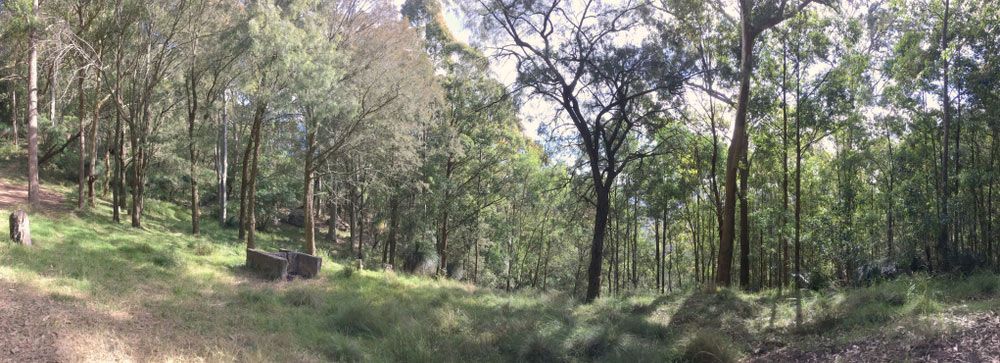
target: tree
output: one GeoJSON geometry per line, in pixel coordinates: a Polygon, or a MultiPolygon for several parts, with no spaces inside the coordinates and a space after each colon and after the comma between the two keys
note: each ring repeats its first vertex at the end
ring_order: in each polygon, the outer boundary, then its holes
{"type": "Polygon", "coordinates": [[[723,222],[721,228],[716,283],[722,286],[729,286],[731,282],[731,271],[735,230],[735,211],[737,183],[737,174],[740,168],[740,162],[748,150],[747,123],[747,114],[750,95],[750,81],[754,65],[754,49],[759,36],[769,29],[790,18],[808,6],[814,0],[802,0],[796,5],[789,4],[787,0],[771,0],[756,4],[748,0],[739,0],[739,22],[730,16],[721,7],[716,10],[740,28],[740,51],[739,86],[732,140],[728,152],[724,185],[725,189],[723,207],[723,222]]]}
{"type": "Polygon", "coordinates": [[[38,41],[37,19],[38,15],[38,0],[32,0],[31,12],[26,14],[28,26],[28,51],[29,55],[27,87],[28,91],[28,132],[27,136],[28,142],[28,199],[31,206],[36,208],[40,205],[38,165],[38,55],[37,47],[38,41]]]}
{"type": "MultiPolygon", "coordinates": [[[[652,43],[615,46],[614,38],[638,25],[636,17],[644,6],[630,1],[618,6],[606,6],[589,0],[581,6],[571,6],[555,1],[542,2],[502,1],[480,2],[492,26],[499,28],[508,39],[500,48],[501,55],[515,58],[518,66],[518,82],[533,94],[558,104],[562,115],[570,120],[576,131],[581,151],[586,155],[594,196],[595,215],[588,273],[587,302],[593,301],[600,294],[601,266],[610,205],[610,195],[617,177],[629,163],[659,152],[650,148],[629,146],[629,140],[646,127],[653,127],[665,110],[664,102],[679,92],[688,62],[673,48],[660,49],[652,43]],[[659,103],[654,97],[662,97],[659,103]]],[[[669,45],[680,47],[674,42],[669,45]]]]}

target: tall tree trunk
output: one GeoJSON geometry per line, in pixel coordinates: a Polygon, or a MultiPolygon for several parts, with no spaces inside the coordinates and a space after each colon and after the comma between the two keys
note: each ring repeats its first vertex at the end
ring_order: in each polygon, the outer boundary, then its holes
{"type": "MultiPolygon", "coordinates": [[[[950,270],[950,227],[951,223],[948,209],[950,201],[949,155],[950,127],[951,116],[950,112],[951,104],[949,93],[949,60],[945,57],[942,72],[943,87],[940,95],[943,109],[943,122],[942,147],[941,160],[942,164],[941,173],[941,204],[939,220],[939,231],[937,247],[941,261],[941,270],[946,272],[950,270]]],[[[943,29],[941,39],[942,54],[946,54],[945,50],[949,42],[948,27],[950,8],[950,0],[944,0],[944,6],[943,29]]]]}
{"type": "Polygon", "coordinates": [[[227,221],[227,215],[228,201],[227,197],[228,161],[228,116],[227,112],[228,102],[228,90],[223,91],[223,100],[219,134],[218,176],[219,214],[219,222],[221,226],[225,226],[227,221]]]}
{"type": "Polygon", "coordinates": [[[729,286],[731,282],[731,273],[735,224],[736,185],[739,166],[747,147],[746,125],[753,57],[754,36],[750,23],[750,11],[748,6],[741,6],[742,17],[741,46],[741,52],[739,78],[740,85],[737,103],[736,116],[733,128],[733,135],[727,158],[723,212],[723,224],[721,228],[718,259],[715,282],[721,286],[729,286]]]}
{"type": "Polygon", "coordinates": [[[112,188],[113,196],[113,203],[112,207],[113,213],[113,220],[116,224],[121,222],[121,207],[125,198],[124,192],[124,154],[123,138],[124,132],[120,112],[116,111],[115,116],[115,124],[114,131],[115,135],[113,139],[114,155],[114,167],[112,188]]]}
{"type": "Polygon", "coordinates": [[[386,263],[390,266],[395,267],[395,261],[399,224],[399,203],[398,196],[394,195],[390,199],[390,222],[389,224],[390,228],[388,240],[388,254],[386,263]]]}
{"type": "Polygon", "coordinates": [[[18,112],[17,97],[17,90],[12,85],[10,94],[11,100],[11,120],[13,135],[13,141],[15,149],[19,148],[19,139],[18,120],[19,116],[17,110],[18,112]]]}
{"type": "Polygon", "coordinates": [[[252,138],[253,148],[251,164],[249,175],[247,210],[248,219],[247,228],[247,243],[252,249],[256,245],[255,241],[256,223],[256,192],[257,178],[259,174],[259,157],[260,153],[263,116],[264,109],[260,109],[260,115],[255,122],[252,132],[252,138]]]}
{"type": "MultiPolygon", "coordinates": [[[[52,59],[52,63],[50,67],[50,72],[49,93],[50,103],[49,118],[50,122],[53,127],[57,126],[56,110],[57,98],[57,94],[58,72],[61,61],[61,57],[57,56],[52,59]]],[[[81,142],[83,139],[81,135],[81,142]]]]}
{"type": "Polygon", "coordinates": [[[448,256],[447,249],[448,249],[450,209],[451,188],[449,182],[453,174],[455,166],[452,155],[449,154],[446,162],[445,189],[441,209],[439,238],[437,245],[437,250],[440,260],[437,271],[438,275],[443,276],[447,270],[448,256]]]}
{"type": "Polygon", "coordinates": [[[304,248],[308,254],[315,255],[316,246],[315,241],[314,197],[314,162],[315,142],[316,134],[314,130],[310,130],[307,134],[305,163],[304,172],[304,194],[303,198],[304,204],[304,221],[305,235],[304,248]]]}
{"type": "MultiPolygon", "coordinates": [[[[93,106],[92,122],[90,128],[89,147],[87,152],[90,157],[87,170],[87,192],[88,204],[92,207],[96,206],[95,185],[97,179],[96,170],[98,154],[98,135],[100,127],[100,112],[104,101],[100,98],[99,93],[95,93],[95,98],[93,106]]],[[[95,73],[95,90],[100,90],[102,86],[101,67],[99,63],[94,66],[98,68],[95,73]]],[[[98,49],[96,57],[99,60],[103,52],[99,41],[98,43],[98,49]]]]}
{"type": "MultiPolygon", "coordinates": [[[[88,173],[87,168],[86,144],[87,132],[85,118],[85,108],[86,96],[84,86],[86,75],[86,68],[83,68],[78,71],[77,81],[78,97],[79,106],[77,111],[78,115],[79,141],[79,149],[78,192],[77,209],[83,209],[86,197],[85,188],[88,173]]],[[[54,115],[54,100],[52,110],[54,115]]]]}
{"type": "Polygon", "coordinates": [[[195,140],[196,121],[197,117],[198,105],[197,88],[196,81],[193,77],[189,80],[191,89],[190,102],[188,114],[188,134],[189,156],[189,173],[192,235],[200,235],[200,201],[197,174],[197,167],[198,155],[197,144],[195,140]]]}
{"type": "Polygon", "coordinates": [[[251,221],[254,181],[252,175],[256,160],[255,154],[257,150],[256,140],[257,140],[256,134],[267,107],[266,103],[261,103],[256,106],[251,127],[251,134],[248,138],[241,166],[240,205],[240,211],[239,224],[240,222],[239,237],[240,240],[246,240],[248,248],[256,248],[255,243],[248,235],[248,230],[255,228],[256,220],[251,221]]]}
{"type": "MultiPolygon", "coordinates": [[[[28,41],[29,54],[28,75],[28,182],[28,197],[29,203],[34,209],[40,206],[38,163],[38,90],[37,86],[38,80],[38,71],[37,32],[35,24],[34,26],[35,19],[32,19],[32,24],[29,28],[28,41]]],[[[38,18],[38,0],[32,0],[32,18],[38,18]]]]}
{"type": "Polygon", "coordinates": [[[783,212],[780,219],[780,229],[781,243],[780,250],[781,258],[777,283],[780,296],[782,288],[788,283],[788,269],[789,247],[787,232],[787,217],[789,213],[789,167],[788,138],[788,115],[787,92],[787,31],[782,38],[782,82],[781,86],[782,92],[782,165],[783,169],[782,180],[783,204],[783,212]]]}
{"type": "Polygon", "coordinates": [[[886,193],[887,197],[886,218],[887,252],[887,258],[891,260],[894,256],[894,200],[895,196],[893,191],[894,185],[894,169],[891,133],[890,129],[887,124],[886,130],[887,154],[888,161],[887,180],[887,188],[886,193]]]}
{"type": "Polygon", "coordinates": [[[654,230],[655,252],[655,258],[656,264],[655,268],[656,274],[656,290],[662,293],[662,275],[661,252],[660,229],[660,222],[658,218],[654,218],[654,230]]]}
{"type": "Polygon", "coordinates": [[[585,301],[590,302],[594,301],[599,295],[600,291],[602,254],[604,247],[604,239],[606,231],[610,206],[610,186],[605,186],[599,183],[595,186],[596,198],[597,199],[594,228],[591,246],[591,257],[588,269],[588,286],[585,301]]]}
{"type": "MultiPolygon", "coordinates": [[[[327,237],[327,241],[328,241],[335,245],[338,241],[337,232],[337,226],[339,215],[339,207],[336,200],[336,197],[332,191],[330,194],[330,199],[328,202],[329,213],[327,237]]],[[[335,187],[335,185],[331,183],[331,188],[335,187]]]]}
{"type": "Polygon", "coordinates": [[[750,257],[749,225],[748,212],[749,208],[747,183],[748,184],[749,165],[746,153],[744,153],[740,169],[739,195],[740,203],[740,273],[739,277],[740,281],[740,287],[745,290],[748,290],[750,286],[750,257]]]}
{"type": "MultiPolygon", "coordinates": [[[[802,278],[801,271],[801,201],[802,197],[801,190],[802,153],[803,149],[801,142],[801,133],[800,112],[796,108],[795,119],[795,147],[796,151],[795,170],[795,192],[794,215],[794,284],[796,300],[796,326],[800,325],[802,320],[802,316],[800,295],[802,278]]],[[[795,70],[796,74],[796,107],[801,106],[800,93],[800,89],[801,77],[798,60],[796,60],[795,70]]]]}

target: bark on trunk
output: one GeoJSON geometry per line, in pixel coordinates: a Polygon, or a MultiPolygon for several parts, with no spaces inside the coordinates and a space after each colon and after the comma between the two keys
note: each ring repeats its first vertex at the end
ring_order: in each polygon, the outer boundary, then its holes
{"type": "MultiPolygon", "coordinates": [[[[949,228],[951,223],[948,208],[950,197],[949,159],[950,123],[951,119],[950,114],[951,102],[949,94],[949,59],[944,59],[942,75],[943,81],[943,87],[941,93],[941,99],[943,110],[943,118],[942,151],[941,155],[942,165],[941,174],[942,174],[940,206],[941,213],[939,220],[939,232],[937,248],[941,261],[941,270],[946,272],[950,270],[950,233],[949,228]]],[[[943,29],[941,39],[941,49],[946,49],[948,45],[948,26],[950,7],[950,0],[944,0],[944,6],[943,29]]]]}
{"type": "Polygon", "coordinates": [[[733,135],[727,159],[725,182],[725,190],[723,208],[723,224],[721,228],[719,250],[715,282],[721,286],[729,286],[731,282],[731,272],[735,231],[735,212],[737,175],[740,163],[746,150],[746,122],[748,107],[750,76],[752,69],[752,57],[753,39],[748,21],[744,23],[741,38],[741,63],[739,75],[740,85],[733,135]]]}
{"type": "Polygon", "coordinates": [[[601,185],[596,185],[597,200],[594,227],[591,246],[591,257],[588,269],[588,286],[585,301],[589,303],[593,301],[598,297],[600,292],[602,255],[604,247],[604,239],[606,231],[610,206],[610,189],[601,185]]]}
{"type": "MultiPolygon", "coordinates": [[[[28,183],[28,194],[29,204],[34,208],[38,208],[40,204],[38,166],[38,91],[37,87],[38,69],[38,55],[36,43],[36,30],[34,26],[29,27],[28,46],[29,50],[28,81],[28,183]]],[[[37,17],[38,13],[38,0],[33,0],[32,5],[32,14],[37,17]]]]}
{"type": "Polygon", "coordinates": [[[78,192],[77,209],[83,209],[86,197],[85,192],[85,186],[87,182],[88,173],[87,168],[86,144],[87,132],[85,118],[85,99],[84,86],[86,75],[85,67],[78,72],[77,84],[79,105],[78,109],[79,149],[78,192]]]}
{"type": "Polygon", "coordinates": [[[315,255],[315,230],[314,207],[314,173],[313,169],[315,140],[315,131],[310,131],[307,135],[307,150],[305,159],[304,176],[304,193],[303,197],[304,205],[304,223],[305,235],[304,248],[308,254],[315,255]]]}
{"type": "Polygon", "coordinates": [[[749,164],[745,152],[741,163],[740,174],[740,270],[740,285],[743,290],[748,290],[750,286],[750,255],[749,224],[748,213],[749,209],[748,196],[748,188],[749,164]]]}
{"type": "Polygon", "coordinates": [[[227,221],[227,213],[228,201],[227,197],[228,161],[228,116],[227,112],[228,98],[228,92],[224,90],[223,97],[222,114],[221,118],[219,136],[218,177],[218,184],[219,206],[220,210],[219,215],[219,222],[221,226],[225,226],[227,221]]]}

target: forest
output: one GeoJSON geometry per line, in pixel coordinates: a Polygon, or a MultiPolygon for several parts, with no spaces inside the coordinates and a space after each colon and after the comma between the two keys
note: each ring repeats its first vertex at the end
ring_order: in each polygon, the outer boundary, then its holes
{"type": "Polygon", "coordinates": [[[0,0],[0,214],[11,219],[0,230],[0,361],[643,361],[720,362],[749,361],[995,361],[1000,358],[1000,209],[1000,99],[1000,2],[982,0],[0,0]],[[279,282],[259,275],[280,259],[279,282]]]}

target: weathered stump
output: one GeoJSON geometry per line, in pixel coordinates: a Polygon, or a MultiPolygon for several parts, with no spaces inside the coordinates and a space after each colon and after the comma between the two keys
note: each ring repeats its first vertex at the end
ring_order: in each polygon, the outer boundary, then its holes
{"type": "Polygon", "coordinates": [[[287,279],[288,269],[288,260],[282,255],[273,254],[254,249],[247,249],[247,256],[246,265],[250,270],[254,271],[259,275],[264,278],[276,280],[280,279],[283,280],[287,279]]]}
{"type": "Polygon", "coordinates": [[[17,210],[10,215],[9,220],[9,226],[10,238],[16,243],[28,246],[32,244],[30,233],[30,226],[27,213],[23,210],[17,210]]]}

